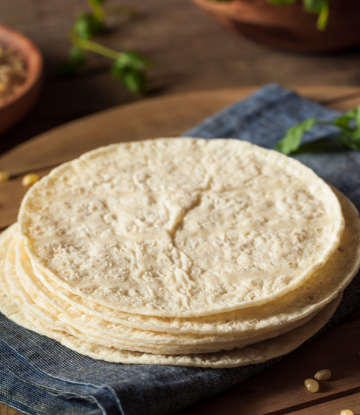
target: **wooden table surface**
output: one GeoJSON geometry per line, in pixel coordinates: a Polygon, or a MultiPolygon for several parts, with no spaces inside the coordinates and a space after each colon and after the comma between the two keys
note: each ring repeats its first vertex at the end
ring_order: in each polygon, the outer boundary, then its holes
{"type": "MultiPolygon", "coordinates": [[[[154,61],[156,65],[149,71],[148,94],[139,105],[144,105],[153,98],[160,97],[157,105],[161,105],[161,98],[175,93],[259,85],[275,81],[285,84],[360,86],[360,50],[335,54],[309,55],[279,51],[236,36],[214,23],[188,0],[133,0],[129,1],[109,0],[109,5],[129,5],[143,12],[139,18],[124,23],[110,22],[115,29],[101,38],[101,42],[119,50],[138,50],[154,61]]],[[[296,411],[295,414],[337,414],[345,406],[351,407],[355,414],[360,412],[360,385],[356,379],[360,363],[357,357],[360,342],[356,316],[330,334],[305,350],[242,386],[183,412],[205,414],[283,414],[296,411]],[[338,371],[325,392],[313,396],[303,393],[302,382],[304,375],[309,376],[322,365],[329,366],[328,346],[335,359],[331,366],[338,371]],[[319,359],[319,365],[311,366],[306,359],[309,354],[319,359]],[[296,361],[304,362],[304,367],[296,366],[296,361]]],[[[69,46],[67,35],[76,14],[86,9],[86,0],[12,0],[0,2],[0,22],[26,34],[39,46],[44,55],[46,67],[45,86],[39,101],[29,115],[17,126],[0,138],[0,154],[20,143],[52,128],[81,117],[122,104],[131,103],[140,100],[126,91],[108,75],[108,60],[93,55],[83,75],[61,80],[55,76],[55,68],[66,56],[69,46]]],[[[48,147],[25,146],[2,158],[0,168],[6,168],[19,175],[34,169],[44,174],[52,165],[70,157],[73,144],[65,126],[61,132],[64,145],[61,149],[54,147],[52,153],[48,147]]],[[[17,215],[13,208],[20,200],[24,192],[19,177],[4,185],[0,198],[0,229],[8,225],[17,215]]],[[[316,92],[314,97],[345,110],[357,103],[358,90],[350,88],[335,91],[328,88],[316,92]]],[[[220,102],[203,104],[196,114],[183,115],[182,126],[189,126],[220,105],[240,97],[242,92],[235,90],[217,96],[220,102]]],[[[133,114],[131,107],[124,107],[123,124],[129,128],[117,133],[132,139],[140,138],[152,124],[143,125],[139,122],[130,133],[127,114],[133,114]]],[[[174,135],[186,128],[172,125],[170,118],[161,117],[153,124],[169,135],[174,135]]],[[[0,415],[13,415],[17,412],[0,404],[0,415]]],[[[174,97],[174,107],[181,107],[181,103],[174,97]]],[[[102,134],[107,134],[107,125],[102,124],[102,134]]],[[[157,111],[148,110],[154,118],[157,111]]]]}
{"type": "MultiPolygon", "coordinates": [[[[279,51],[234,35],[211,20],[189,0],[108,0],[109,6],[130,5],[143,13],[138,19],[115,25],[115,30],[100,37],[101,42],[119,50],[138,50],[155,62],[155,66],[149,71],[148,98],[182,92],[264,84],[275,81],[287,84],[360,86],[360,50],[334,54],[310,55],[279,51]]],[[[95,112],[122,104],[132,102],[138,99],[124,90],[122,86],[108,75],[109,60],[92,55],[88,67],[81,76],[60,81],[54,74],[56,66],[63,61],[69,50],[68,32],[77,14],[86,9],[86,0],[16,0],[0,1],[0,22],[26,34],[39,46],[45,57],[46,73],[45,87],[38,103],[29,116],[19,125],[0,139],[0,153],[14,145],[58,125],[95,112]]]]}
{"type": "MultiPolygon", "coordinates": [[[[246,415],[279,415],[283,414],[304,415],[338,415],[342,409],[352,409],[355,415],[360,415],[360,358],[358,353],[360,349],[360,311],[310,345],[289,357],[271,369],[253,378],[242,384],[182,411],[181,415],[246,415]],[[303,385],[303,380],[312,377],[319,369],[329,368],[334,373],[330,381],[321,384],[321,390],[315,394],[307,392],[303,385]]],[[[253,88],[232,89],[219,90],[179,94],[167,97],[162,97],[120,107],[76,121],[39,136],[17,147],[0,158],[0,170],[7,170],[13,175],[13,179],[0,185],[0,230],[4,228],[15,221],[20,202],[26,190],[21,184],[21,175],[30,172],[36,172],[44,176],[50,168],[75,157],[84,152],[99,146],[121,141],[131,141],[162,136],[175,136],[197,123],[214,112],[252,92],[253,88]]],[[[331,107],[344,111],[360,103],[360,88],[342,87],[313,87],[295,88],[302,94],[331,107]]],[[[20,413],[0,404],[0,415],[12,415],[20,413]]]]}

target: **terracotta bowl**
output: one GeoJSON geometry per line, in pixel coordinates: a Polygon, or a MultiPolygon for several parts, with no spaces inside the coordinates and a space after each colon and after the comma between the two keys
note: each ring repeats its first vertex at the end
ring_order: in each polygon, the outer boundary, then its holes
{"type": "Polygon", "coordinates": [[[301,52],[325,52],[338,51],[353,48],[360,45],[360,0],[332,0],[327,28],[323,31],[319,31],[316,27],[317,15],[310,13],[304,12],[302,2],[297,2],[290,5],[275,6],[264,0],[238,0],[217,2],[206,0],[191,0],[209,14],[216,21],[238,33],[263,43],[284,49],[301,52]]]}
{"type": "Polygon", "coordinates": [[[17,51],[24,57],[27,67],[28,75],[24,82],[16,91],[0,104],[0,134],[2,134],[14,125],[26,114],[36,101],[39,95],[42,83],[43,73],[43,61],[41,53],[35,45],[27,38],[18,32],[17,32],[0,24],[0,43],[8,46],[17,51]]]}

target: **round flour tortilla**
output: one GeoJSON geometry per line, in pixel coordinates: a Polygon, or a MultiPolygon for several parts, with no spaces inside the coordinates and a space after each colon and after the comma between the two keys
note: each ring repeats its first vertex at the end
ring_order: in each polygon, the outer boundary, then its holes
{"type": "MultiPolygon", "coordinates": [[[[28,285],[24,285],[18,275],[15,258],[16,232],[14,227],[6,231],[13,235],[13,239],[10,241],[6,256],[5,268],[0,274],[0,282],[5,292],[27,316],[31,317],[54,330],[62,330],[87,342],[128,350],[167,354],[204,353],[243,347],[273,337],[280,335],[304,324],[317,314],[318,310],[303,319],[287,325],[277,330],[260,332],[253,336],[195,336],[190,334],[180,335],[173,335],[166,333],[143,331],[132,329],[119,325],[104,325],[102,321],[88,316],[73,316],[70,310],[65,310],[59,306],[59,299],[50,302],[39,293],[35,284],[32,284],[31,275],[31,269],[27,269],[27,273],[21,272],[28,285]]],[[[8,242],[5,237],[3,242],[8,242]]]]}
{"type": "Polygon", "coordinates": [[[287,353],[293,350],[318,331],[328,320],[335,310],[341,299],[342,293],[306,324],[281,336],[239,349],[214,353],[209,353],[182,355],[173,355],[133,352],[89,342],[88,340],[57,329],[53,329],[51,324],[45,324],[30,315],[25,314],[22,308],[14,301],[11,290],[6,290],[7,286],[6,281],[3,277],[5,273],[5,262],[9,246],[13,240],[15,225],[3,233],[0,237],[0,311],[17,323],[40,334],[47,336],[78,352],[97,359],[120,363],[176,365],[187,366],[212,367],[218,368],[240,366],[264,361],[287,353]]]}
{"type": "Polygon", "coordinates": [[[270,302],[262,305],[220,314],[194,318],[165,318],[126,313],[106,307],[77,295],[73,294],[49,278],[45,273],[33,266],[23,247],[23,241],[19,237],[16,244],[16,271],[27,292],[31,290],[38,296],[32,300],[49,309],[52,307],[53,313],[65,315],[73,321],[98,327],[105,331],[111,330],[122,331],[123,325],[136,329],[172,333],[192,333],[198,335],[227,335],[249,338],[262,335],[268,332],[277,332],[290,325],[293,329],[296,322],[303,319],[323,307],[337,296],[338,292],[344,289],[351,281],[358,271],[360,262],[360,226],[359,215],[356,209],[348,199],[338,191],[333,189],[340,201],[346,225],[339,247],[331,256],[324,266],[318,270],[301,286],[283,296],[277,301],[270,302]]]}
{"type": "Polygon", "coordinates": [[[58,341],[65,346],[81,354],[97,359],[115,363],[138,364],[149,364],[206,367],[219,368],[227,368],[259,363],[291,352],[322,328],[332,316],[341,300],[342,293],[306,324],[281,336],[239,349],[214,353],[179,355],[157,355],[148,353],[134,352],[93,344],[61,331],[54,330],[30,317],[26,316],[13,300],[6,295],[0,285],[0,311],[16,323],[30,330],[58,341]]]}
{"type": "Polygon", "coordinates": [[[30,189],[23,200],[19,214],[19,225],[27,253],[33,262],[53,280],[75,294],[122,311],[145,315],[172,317],[203,316],[262,304],[276,299],[300,286],[318,269],[322,267],[338,246],[344,229],[344,221],[339,203],[331,188],[312,171],[295,160],[273,151],[264,149],[239,140],[175,138],[113,145],[93,151],[57,168],[30,189]]]}

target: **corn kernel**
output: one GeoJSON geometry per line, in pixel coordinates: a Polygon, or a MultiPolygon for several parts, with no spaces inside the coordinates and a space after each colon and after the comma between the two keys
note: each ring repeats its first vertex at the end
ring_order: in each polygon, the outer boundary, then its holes
{"type": "Polygon", "coordinates": [[[346,410],[342,410],[340,413],[340,415],[354,415],[353,411],[352,411],[348,409],[346,410]]]}
{"type": "Polygon", "coordinates": [[[25,186],[30,186],[37,182],[39,180],[39,176],[37,174],[31,173],[33,174],[28,174],[23,177],[22,181],[22,185],[25,186]]]}
{"type": "Polygon", "coordinates": [[[8,180],[9,180],[10,176],[8,172],[4,171],[0,171],[0,182],[4,182],[8,180]]]}
{"type": "Polygon", "coordinates": [[[331,371],[327,369],[325,369],[317,372],[314,377],[315,377],[316,380],[320,381],[324,381],[330,379],[331,375],[331,371]]]}
{"type": "Polygon", "coordinates": [[[306,379],[304,383],[307,390],[314,393],[318,391],[319,389],[319,384],[316,380],[312,379],[306,379]]]}

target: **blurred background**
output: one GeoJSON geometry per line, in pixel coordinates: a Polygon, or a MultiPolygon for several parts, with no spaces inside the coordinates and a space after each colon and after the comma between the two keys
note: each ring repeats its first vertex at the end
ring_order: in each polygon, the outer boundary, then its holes
{"type": "MultiPolygon", "coordinates": [[[[360,51],[354,44],[336,51],[317,51],[310,53],[279,49],[239,35],[217,23],[195,3],[189,0],[108,0],[105,7],[114,8],[126,5],[136,12],[132,17],[119,14],[107,18],[106,31],[96,37],[96,41],[116,51],[136,51],[153,62],[153,66],[146,70],[147,82],[145,96],[139,96],[125,89],[118,79],[113,79],[109,73],[109,59],[89,52],[87,61],[75,75],[61,78],[57,74],[58,66],[67,60],[70,47],[69,32],[80,13],[90,11],[87,0],[13,0],[0,2],[0,23],[22,33],[31,39],[44,55],[44,84],[40,97],[29,113],[15,126],[0,137],[0,153],[4,152],[19,143],[59,125],[87,115],[116,106],[160,96],[189,91],[259,85],[276,81],[288,86],[294,85],[343,85],[360,86],[360,51]]],[[[276,31],[268,35],[291,40],[291,33],[276,31]]],[[[315,31],[318,17],[313,14],[310,19],[315,31]]],[[[230,6],[228,1],[221,4],[210,3],[216,7],[230,6]]],[[[298,12],[302,7],[298,4],[298,9],[292,18],[296,21],[298,12]]],[[[264,30],[259,36],[266,39],[268,32],[264,30]]],[[[230,17],[226,24],[234,26],[234,20],[230,17]]],[[[335,43],[337,37],[336,33],[332,35],[335,43]]],[[[311,35],[307,42],[312,44],[311,35]]],[[[287,16],[281,18],[287,21],[287,16]]]]}

